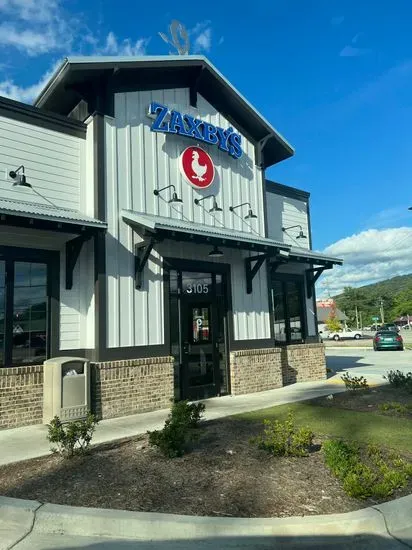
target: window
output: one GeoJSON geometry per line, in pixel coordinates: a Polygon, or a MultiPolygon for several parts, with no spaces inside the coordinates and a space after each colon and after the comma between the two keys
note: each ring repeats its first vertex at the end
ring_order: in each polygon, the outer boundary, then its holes
{"type": "Polygon", "coordinates": [[[50,328],[51,291],[59,282],[58,271],[55,284],[51,284],[50,267],[53,258],[58,262],[58,257],[53,253],[45,253],[41,251],[4,247],[0,247],[0,366],[13,366],[37,364],[42,362],[49,356],[50,342],[50,328]]]}
{"type": "Polygon", "coordinates": [[[289,275],[284,278],[282,277],[272,279],[272,293],[274,326],[274,338],[277,343],[296,343],[303,342],[304,338],[303,320],[304,316],[303,299],[304,294],[303,279],[291,279],[289,275]]]}

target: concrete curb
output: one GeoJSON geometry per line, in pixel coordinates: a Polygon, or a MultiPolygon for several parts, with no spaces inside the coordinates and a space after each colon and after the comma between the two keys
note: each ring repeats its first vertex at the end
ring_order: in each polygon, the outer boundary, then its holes
{"type": "Polygon", "coordinates": [[[391,502],[384,503],[373,507],[381,513],[385,519],[388,533],[395,538],[401,541],[412,548],[412,495],[408,495],[391,502]]]}
{"type": "Polygon", "coordinates": [[[0,518],[16,517],[24,510],[22,521],[25,527],[32,520],[34,524],[29,531],[36,534],[57,534],[61,535],[118,538],[146,541],[161,540],[165,541],[202,539],[213,537],[268,536],[291,537],[367,535],[379,535],[388,536],[387,523],[396,530],[400,525],[397,516],[398,510],[402,509],[402,516],[412,530],[412,497],[382,505],[379,509],[367,508],[351,513],[314,516],[283,518],[218,518],[123,511],[104,509],[84,508],[47,504],[41,506],[37,501],[19,501],[2,497],[0,501],[0,518]],[[389,517],[386,523],[384,514],[389,517]]]}

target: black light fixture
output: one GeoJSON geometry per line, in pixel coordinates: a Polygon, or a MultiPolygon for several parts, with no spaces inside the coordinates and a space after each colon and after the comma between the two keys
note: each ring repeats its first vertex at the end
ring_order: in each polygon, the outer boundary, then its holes
{"type": "Polygon", "coordinates": [[[244,218],[245,219],[257,219],[258,216],[257,215],[253,213],[250,202],[246,202],[235,206],[230,206],[229,209],[232,212],[236,209],[241,207],[247,205],[249,206],[248,213],[244,218]]]}
{"type": "Polygon", "coordinates": [[[176,204],[181,204],[183,203],[182,199],[179,198],[176,192],[175,185],[171,184],[167,186],[158,190],[154,190],[153,192],[155,196],[159,196],[161,192],[167,189],[172,188],[173,188],[173,191],[171,199],[169,199],[168,203],[171,204],[171,203],[176,204]]]}
{"type": "Polygon", "coordinates": [[[215,245],[211,251],[209,252],[208,256],[212,258],[216,258],[221,257],[224,255],[223,251],[222,251],[215,245]]]}
{"type": "Polygon", "coordinates": [[[304,233],[301,225],[293,225],[295,226],[286,227],[282,227],[282,231],[285,232],[290,229],[297,228],[297,227],[301,229],[300,230],[298,234],[295,238],[296,239],[306,239],[307,237],[304,233]]]}
{"type": "Polygon", "coordinates": [[[211,195],[208,195],[199,199],[194,199],[194,203],[197,205],[199,205],[201,201],[205,200],[206,199],[214,197],[213,198],[213,204],[212,208],[209,209],[209,213],[216,212],[220,212],[224,210],[218,206],[215,195],[213,194],[209,194],[211,195]]]}
{"type": "Polygon", "coordinates": [[[9,176],[14,180],[13,186],[19,186],[31,188],[33,186],[27,182],[25,174],[25,169],[23,165],[21,165],[16,169],[9,172],[9,176]]]}

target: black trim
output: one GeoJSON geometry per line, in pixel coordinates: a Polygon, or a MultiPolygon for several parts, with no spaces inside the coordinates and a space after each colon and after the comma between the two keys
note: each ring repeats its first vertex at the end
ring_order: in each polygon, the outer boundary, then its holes
{"type": "Polygon", "coordinates": [[[310,207],[310,203],[309,196],[306,202],[307,212],[307,222],[309,241],[309,249],[312,250],[312,235],[311,220],[310,207]]]}
{"type": "Polygon", "coordinates": [[[94,225],[87,225],[87,222],[77,221],[70,221],[64,218],[61,219],[51,220],[41,218],[39,214],[21,213],[13,213],[0,213],[0,225],[19,227],[64,233],[71,233],[80,234],[84,231],[104,231],[105,227],[94,225]]]}
{"type": "MultiPolygon", "coordinates": [[[[106,261],[106,237],[104,233],[98,233],[94,239],[95,275],[95,353],[96,361],[101,361],[106,353],[107,339],[107,284],[106,261]]],[[[94,118],[93,136],[94,142],[94,204],[95,216],[99,219],[106,221],[106,191],[105,168],[105,125],[104,116],[99,113],[95,113],[94,118]]]]}
{"type": "Polygon", "coordinates": [[[152,250],[155,242],[154,239],[150,239],[147,241],[143,240],[142,242],[135,244],[135,249],[134,253],[135,259],[135,289],[140,290],[143,285],[143,271],[146,265],[152,250]]]}
{"type": "Polygon", "coordinates": [[[21,122],[27,123],[36,126],[61,133],[85,139],[86,135],[87,126],[81,122],[57,114],[44,111],[32,106],[2,97],[0,97],[0,116],[21,122]]]}
{"type": "Polygon", "coordinates": [[[276,194],[290,198],[296,199],[304,201],[308,201],[310,194],[309,192],[292,187],[281,184],[268,179],[265,179],[265,186],[266,192],[268,192],[276,194]]]}
{"type": "Polygon", "coordinates": [[[249,257],[244,259],[245,270],[246,284],[246,293],[251,294],[253,290],[253,280],[264,263],[268,256],[265,254],[261,254],[261,255],[249,257]],[[252,266],[252,262],[254,262],[253,268],[252,266]]]}
{"type": "MultiPolygon", "coordinates": [[[[301,329],[302,339],[294,341],[290,339],[290,321],[287,301],[285,293],[283,289],[283,305],[285,318],[286,342],[274,340],[276,346],[292,345],[305,343],[308,335],[307,315],[305,286],[306,279],[303,273],[302,274],[280,273],[276,272],[277,267],[281,264],[276,264],[274,269],[271,270],[270,283],[271,289],[274,281],[279,281],[283,283],[292,282],[296,282],[299,288],[301,307],[301,312],[300,316],[301,324],[301,329]]],[[[273,310],[273,303],[272,305],[272,312],[273,310]]]]}

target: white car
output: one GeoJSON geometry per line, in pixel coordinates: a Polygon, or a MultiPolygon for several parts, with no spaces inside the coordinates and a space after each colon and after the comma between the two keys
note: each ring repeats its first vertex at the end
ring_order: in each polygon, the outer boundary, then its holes
{"type": "Polygon", "coordinates": [[[362,331],[358,330],[353,330],[349,328],[347,328],[347,329],[329,333],[328,338],[337,341],[343,339],[353,339],[357,340],[363,337],[363,335],[362,331]]]}

